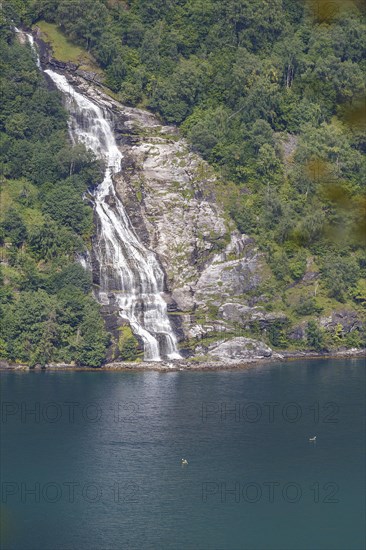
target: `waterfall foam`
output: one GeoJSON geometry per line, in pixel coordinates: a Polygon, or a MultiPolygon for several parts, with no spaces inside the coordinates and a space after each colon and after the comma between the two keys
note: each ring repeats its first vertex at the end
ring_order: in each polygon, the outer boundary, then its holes
{"type": "Polygon", "coordinates": [[[120,172],[122,155],[117,146],[114,136],[109,112],[86,97],[71,86],[66,77],[51,70],[44,70],[63,94],[70,117],[69,122],[70,135],[74,143],[79,142],[83,144],[106,162],[104,178],[94,193],[94,206],[97,217],[97,236],[94,251],[98,261],[100,274],[100,285],[96,295],[102,304],[110,304],[112,300],[118,305],[121,317],[129,321],[134,333],[140,337],[144,344],[144,359],[148,361],[158,361],[163,358],[177,359],[181,357],[177,350],[177,341],[168,319],[166,302],[163,297],[164,285],[164,274],[153,252],[145,248],[138,239],[121,201],[114,190],[113,175],[120,172]]]}

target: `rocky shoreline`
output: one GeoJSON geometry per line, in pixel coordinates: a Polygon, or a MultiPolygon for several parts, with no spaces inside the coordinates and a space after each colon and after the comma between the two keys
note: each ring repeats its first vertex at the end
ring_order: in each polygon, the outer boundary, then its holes
{"type": "Polygon", "coordinates": [[[22,364],[9,363],[5,361],[0,361],[0,371],[23,371],[27,372],[36,371],[86,371],[101,372],[124,371],[144,371],[149,370],[163,372],[186,371],[209,371],[246,369],[250,367],[258,366],[275,362],[287,362],[304,359],[317,359],[366,358],[366,349],[356,349],[352,348],[330,352],[297,351],[277,353],[273,353],[271,357],[254,357],[240,360],[214,361],[204,361],[200,362],[191,360],[164,361],[158,362],[115,362],[107,363],[102,366],[97,368],[78,366],[70,364],[50,364],[44,367],[38,366],[32,367],[22,364]]]}

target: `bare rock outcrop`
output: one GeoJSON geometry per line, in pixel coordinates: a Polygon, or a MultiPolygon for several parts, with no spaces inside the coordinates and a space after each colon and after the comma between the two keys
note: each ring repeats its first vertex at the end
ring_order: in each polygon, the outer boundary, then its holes
{"type": "Polygon", "coordinates": [[[252,307],[238,303],[226,303],[219,308],[219,316],[224,320],[228,320],[232,322],[238,323],[244,327],[250,328],[251,324],[255,322],[258,323],[261,329],[267,329],[274,321],[286,321],[287,317],[281,312],[266,312],[262,307],[256,306],[252,307]]]}
{"type": "Polygon", "coordinates": [[[262,342],[261,341],[243,337],[236,337],[211,346],[209,348],[206,353],[207,357],[214,360],[223,361],[257,360],[271,357],[273,353],[271,348],[262,342]]]}
{"type": "Polygon", "coordinates": [[[343,310],[334,311],[328,316],[324,316],[320,318],[320,326],[328,330],[333,331],[339,326],[344,334],[349,333],[355,330],[362,328],[362,323],[359,318],[356,312],[352,310],[342,309],[343,310]]]}

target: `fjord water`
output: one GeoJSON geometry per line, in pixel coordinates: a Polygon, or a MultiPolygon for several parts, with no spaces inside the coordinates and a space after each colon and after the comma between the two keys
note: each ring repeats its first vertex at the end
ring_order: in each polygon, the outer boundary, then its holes
{"type": "Polygon", "coordinates": [[[364,452],[365,373],[363,360],[314,360],[260,366],[241,371],[213,372],[73,372],[1,373],[2,418],[1,429],[2,503],[2,548],[9,550],[185,549],[308,550],[361,550],[364,546],[365,483],[364,452]],[[39,407],[39,419],[25,410],[39,407]],[[182,457],[188,460],[188,466],[181,466],[182,457]],[[315,434],[316,445],[307,439],[315,434]],[[35,495],[24,492],[36,488],[35,495]]]}
{"type": "Polygon", "coordinates": [[[99,268],[99,289],[96,295],[102,304],[116,303],[122,317],[128,320],[133,330],[144,342],[144,360],[157,361],[162,358],[175,359],[180,358],[176,344],[176,338],[170,324],[167,313],[167,305],[163,298],[164,284],[164,274],[153,252],[145,248],[138,239],[124,208],[114,188],[113,175],[121,171],[121,163],[122,155],[118,148],[114,137],[111,117],[108,109],[97,104],[71,86],[66,77],[51,70],[45,70],[48,75],[63,94],[70,117],[69,124],[70,135],[75,143],[82,143],[106,163],[104,178],[94,194],[94,207],[97,219],[97,234],[93,249],[99,268]]]}

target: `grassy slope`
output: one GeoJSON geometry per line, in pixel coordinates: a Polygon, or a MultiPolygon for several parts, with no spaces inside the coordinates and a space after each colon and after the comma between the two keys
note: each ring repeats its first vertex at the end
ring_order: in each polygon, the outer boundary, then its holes
{"type": "Polygon", "coordinates": [[[53,54],[56,59],[63,62],[71,62],[76,64],[80,64],[80,69],[87,71],[102,73],[102,71],[95,61],[92,55],[80,46],[73,43],[62,33],[56,24],[50,23],[43,21],[38,21],[34,27],[38,27],[41,32],[41,38],[50,45],[53,51],[53,54]]]}

